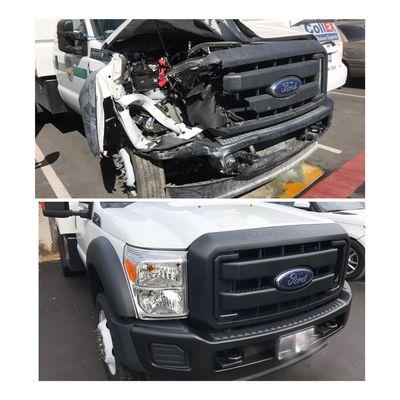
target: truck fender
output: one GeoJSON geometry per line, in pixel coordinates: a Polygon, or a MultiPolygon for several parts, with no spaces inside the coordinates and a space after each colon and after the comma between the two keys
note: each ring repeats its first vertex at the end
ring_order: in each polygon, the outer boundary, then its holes
{"type": "Polygon", "coordinates": [[[96,105],[97,96],[96,93],[96,77],[98,70],[90,73],[84,83],[79,95],[79,102],[86,138],[91,152],[97,157],[100,153],[100,148],[98,136],[98,111],[96,105]]]}
{"type": "Polygon", "coordinates": [[[87,252],[86,265],[90,289],[94,302],[98,293],[103,289],[106,297],[114,314],[123,317],[135,317],[136,315],[132,297],[127,279],[119,258],[111,242],[106,237],[98,237],[89,244],[87,252]]]}

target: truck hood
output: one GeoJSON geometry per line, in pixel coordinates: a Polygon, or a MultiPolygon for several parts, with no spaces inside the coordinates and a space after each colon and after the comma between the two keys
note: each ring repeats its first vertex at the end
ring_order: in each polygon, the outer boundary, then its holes
{"type": "MultiPolygon", "coordinates": [[[[161,29],[177,29],[201,36],[212,41],[216,41],[225,40],[229,41],[233,40],[242,41],[250,41],[239,29],[233,20],[197,19],[159,19],[155,20],[143,19],[128,19],[121,24],[105,41],[105,45],[109,46],[116,42],[121,42],[140,34],[144,34],[154,32],[154,25],[151,21],[156,21],[163,25],[168,24],[169,28],[161,27],[161,29]]],[[[260,20],[242,20],[240,21],[261,38],[276,38],[306,36],[312,36],[305,32],[281,26],[271,26],[260,20]]]]}
{"type": "Polygon", "coordinates": [[[290,25],[289,20],[285,21],[281,20],[255,19],[244,19],[240,21],[249,28],[258,36],[262,38],[275,38],[307,36],[312,37],[314,36],[305,31],[297,28],[291,28],[290,25]]]}
{"type": "Polygon", "coordinates": [[[215,20],[198,20],[190,19],[186,20],[172,19],[159,19],[155,20],[143,19],[127,19],[106,39],[105,44],[110,45],[118,41],[123,41],[131,38],[136,35],[154,32],[154,26],[153,21],[156,21],[160,23],[165,23],[169,25],[171,29],[175,28],[181,30],[209,38],[211,40],[223,40],[223,36],[214,23],[215,20]]]}
{"type": "Polygon", "coordinates": [[[193,241],[205,233],[278,226],[298,225],[322,223],[334,223],[330,220],[323,219],[318,216],[308,215],[300,211],[288,207],[257,202],[243,202],[238,200],[228,201],[223,202],[219,201],[205,203],[201,201],[196,202],[181,201],[168,203],[146,202],[133,203],[123,208],[109,208],[102,210],[102,229],[128,244],[142,248],[165,249],[187,249],[193,241]]]}
{"type": "Polygon", "coordinates": [[[365,209],[359,209],[357,210],[349,210],[341,212],[322,213],[323,217],[328,218],[338,223],[345,224],[355,225],[360,226],[364,226],[365,222],[365,209]]]}

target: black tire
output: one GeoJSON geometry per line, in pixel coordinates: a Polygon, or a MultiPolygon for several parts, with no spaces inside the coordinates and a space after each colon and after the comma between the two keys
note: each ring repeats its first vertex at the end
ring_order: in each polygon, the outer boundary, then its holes
{"type": "Polygon", "coordinates": [[[58,233],[57,241],[58,245],[59,252],[60,258],[60,264],[63,276],[66,277],[70,277],[76,274],[71,270],[69,266],[66,254],[67,252],[65,245],[64,235],[61,235],[58,233]]]}
{"type": "Polygon", "coordinates": [[[165,176],[164,169],[160,166],[155,164],[151,161],[141,157],[129,151],[135,177],[136,197],[141,198],[166,198],[165,189],[165,176]]]}
{"type": "MultiPolygon", "coordinates": [[[[114,340],[115,334],[112,325],[107,325],[110,330],[111,336],[113,340],[113,352],[115,359],[116,372],[113,376],[110,371],[106,363],[102,361],[103,366],[109,380],[118,381],[144,380],[145,378],[143,374],[134,371],[129,368],[121,361],[120,355],[120,350],[116,344],[118,341],[114,340]]],[[[111,309],[105,296],[103,293],[99,293],[96,298],[96,304],[97,316],[102,309],[108,321],[111,319],[113,315],[111,309]]]]}
{"type": "Polygon", "coordinates": [[[350,281],[358,279],[360,279],[364,277],[365,271],[365,249],[360,243],[353,239],[351,239],[351,246],[350,244],[351,249],[355,252],[358,259],[358,263],[355,269],[350,272],[349,273],[349,268],[348,268],[346,276],[346,280],[350,281]]]}

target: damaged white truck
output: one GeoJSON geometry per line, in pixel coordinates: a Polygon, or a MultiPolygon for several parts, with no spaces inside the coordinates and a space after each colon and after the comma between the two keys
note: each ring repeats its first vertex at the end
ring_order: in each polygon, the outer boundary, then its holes
{"type": "Polygon", "coordinates": [[[240,20],[61,20],[57,22],[52,58],[55,76],[40,72],[38,59],[36,69],[36,104],[53,113],[63,112],[70,108],[81,114],[90,150],[99,157],[112,157],[118,174],[129,196],[149,197],[235,197],[262,185],[307,158],[317,147],[317,139],[329,129],[334,103],[327,95],[327,53],[313,35],[289,29],[271,29],[269,37],[259,37],[240,20]]]}

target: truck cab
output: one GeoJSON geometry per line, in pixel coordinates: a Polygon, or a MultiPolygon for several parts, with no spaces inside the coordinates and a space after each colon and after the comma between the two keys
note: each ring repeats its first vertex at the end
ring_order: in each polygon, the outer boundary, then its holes
{"type": "Polygon", "coordinates": [[[216,380],[253,379],[302,360],[324,347],[332,336],[345,326],[350,311],[351,289],[345,281],[349,244],[348,234],[338,224],[288,207],[251,201],[202,202],[193,200],[180,202],[116,202],[44,203],[44,216],[55,217],[58,230],[62,270],[66,277],[85,270],[88,278],[90,294],[98,312],[96,343],[108,377],[113,380],[151,379],[174,380],[216,380]]]}

